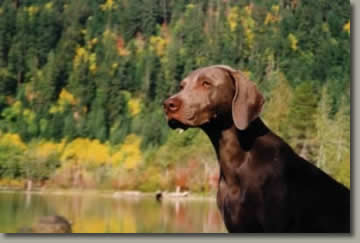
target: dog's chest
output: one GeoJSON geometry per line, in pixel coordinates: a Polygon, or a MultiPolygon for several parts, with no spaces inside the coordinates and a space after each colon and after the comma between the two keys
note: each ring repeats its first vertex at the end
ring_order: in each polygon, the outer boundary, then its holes
{"type": "Polygon", "coordinates": [[[229,232],[244,232],[262,231],[263,217],[264,213],[261,193],[256,190],[255,188],[251,188],[245,185],[241,186],[231,186],[227,185],[223,179],[220,179],[219,184],[217,195],[217,203],[225,224],[229,232]]]}

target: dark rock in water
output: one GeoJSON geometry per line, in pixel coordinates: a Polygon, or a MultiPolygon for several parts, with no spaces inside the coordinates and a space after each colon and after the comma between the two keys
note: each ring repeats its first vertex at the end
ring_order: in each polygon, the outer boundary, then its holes
{"type": "Polygon", "coordinates": [[[71,225],[64,217],[60,216],[44,216],[40,218],[32,225],[32,227],[31,228],[25,227],[19,230],[19,233],[72,233],[71,225]]]}
{"type": "Polygon", "coordinates": [[[155,195],[157,201],[161,201],[163,196],[161,191],[157,191],[155,195]]]}

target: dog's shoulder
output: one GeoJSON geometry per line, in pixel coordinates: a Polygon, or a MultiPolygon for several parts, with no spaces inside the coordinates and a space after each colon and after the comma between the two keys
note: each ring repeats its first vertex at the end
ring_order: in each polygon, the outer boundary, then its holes
{"type": "Polygon", "coordinates": [[[288,158],[292,157],[294,153],[291,148],[282,138],[271,132],[270,132],[265,135],[257,139],[257,141],[254,145],[254,150],[256,154],[257,159],[259,162],[268,164],[270,166],[276,166],[284,163],[288,158]]]}

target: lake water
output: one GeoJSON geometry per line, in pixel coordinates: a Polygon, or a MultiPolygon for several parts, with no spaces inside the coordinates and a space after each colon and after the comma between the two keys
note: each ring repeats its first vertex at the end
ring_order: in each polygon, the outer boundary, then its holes
{"type": "Polygon", "coordinates": [[[72,229],[74,233],[219,233],[227,232],[217,208],[215,200],[207,199],[165,199],[161,202],[157,202],[154,198],[149,196],[139,197],[131,197],[113,198],[110,194],[106,195],[99,195],[92,193],[67,193],[63,194],[47,193],[32,193],[28,194],[21,192],[0,192],[0,232],[7,233],[13,233],[23,227],[28,227],[41,216],[54,215],[65,216],[72,224],[72,229]]]}

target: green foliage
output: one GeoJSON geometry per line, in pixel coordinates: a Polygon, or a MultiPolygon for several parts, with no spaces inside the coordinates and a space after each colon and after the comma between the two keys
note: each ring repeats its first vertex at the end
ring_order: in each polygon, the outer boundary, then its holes
{"type": "Polygon", "coordinates": [[[317,133],[316,140],[317,149],[316,154],[317,154],[316,161],[317,166],[323,169],[333,176],[342,183],[350,188],[350,118],[349,114],[350,110],[350,106],[346,100],[342,99],[338,112],[332,118],[331,113],[331,106],[330,97],[327,91],[327,87],[324,87],[322,91],[322,96],[317,109],[316,116],[316,129],[317,133]]]}
{"type": "Polygon", "coordinates": [[[288,135],[291,139],[292,144],[296,150],[300,151],[301,155],[310,159],[312,159],[313,153],[313,137],[316,129],[314,120],[314,116],[316,111],[317,103],[317,94],[316,90],[314,86],[311,82],[305,82],[297,86],[294,92],[294,96],[290,105],[289,110],[289,118],[288,122],[291,124],[288,130],[288,135]]]}
{"type": "Polygon", "coordinates": [[[22,174],[22,169],[21,165],[22,155],[22,151],[16,147],[0,145],[0,178],[12,178],[10,179],[19,178],[22,174]]]}
{"type": "Polygon", "coordinates": [[[3,95],[12,95],[15,93],[16,89],[16,80],[14,76],[5,68],[0,68],[0,94],[3,95]]]}
{"type": "Polygon", "coordinates": [[[23,174],[23,176],[27,179],[38,181],[43,181],[49,179],[50,177],[60,165],[60,162],[58,157],[55,153],[45,158],[41,158],[33,156],[31,153],[26,153],[20,164],[23,174]]]}

